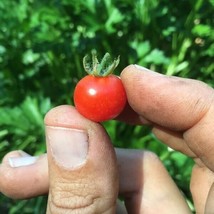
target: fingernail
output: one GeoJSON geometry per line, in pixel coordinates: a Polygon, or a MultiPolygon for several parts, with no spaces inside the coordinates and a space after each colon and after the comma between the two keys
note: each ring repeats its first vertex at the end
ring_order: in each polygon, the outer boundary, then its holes
{"type": "Polygon", "coordinates": [[[19,167],[31,165],[35,163],[37,161],[38,157],[32,156],[24,156],[22,157],[12,157],[8,158],[8,161],[10,166],[16,168],[14,167],[19,167]]]}
{"type": "Polygon", "coordinates": [[[147,72],[154,75],[163,75],[160,73],[158,73],[154,71],[150,70],[149,69],[139,65],[136,64],[134,65],[137,70],[147,72]]]}
{"type": "Polygon", "coordinates": [[[62,166],[66,168],[74,168],[79,166],[85,163],[86,161],[87,156],[88,152],[88,137],[87,133],[82,130],[60,127],[47,126],[46,129],[47,146],[49,147],[49,151],[51,154],[53,158],[59,166],[62,166]]]}

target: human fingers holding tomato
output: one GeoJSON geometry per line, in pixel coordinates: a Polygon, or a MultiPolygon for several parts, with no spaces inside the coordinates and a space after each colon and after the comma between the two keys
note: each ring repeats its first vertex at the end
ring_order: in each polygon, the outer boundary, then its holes
{"type": "MultiPolygon", "coordinates": [[[[47,184],[50,184],[48,211],[54,213],[53,207],[63,210],[89,208],[100,212],[101,207],[109,208],[108,213],[114,213],[115,203],[117,196],[117,180],[119,180],[119,190],[126,200],[127,209],[132,213],[133,209],[137,213],[143,212],[150,213],[160,212],[165,213],[190,213],[188,208],[175,185],[158,159],[150,153],[146,153],[132,150],[118,150],[116,163],[115,154],[107,135],[100,125],[85,119],[72,107],[63,106],[52,110],[46,117],[49,170],[49,179],[47,179],[47,169],[44,159],[37,159],[27,166],[17,165],[21,167],[12,168],[8,163],[7,156],[0,168],[1,175],[0,180],[0,187],[3,192],[14,197],[31,197],[48,190],[47,184]],[[38,181],[34,189],[22,188],[23,192],[20,193],[20,185],[35,184],[34,180],[38,181]],[[32,171],[39,172],[39,168],[43,173],[46,169],[45,179],[41,178],[40,173],[32,173],[32,171]],[[31,176],[25,175],[31,168],[31,176]],[[25,174],[24,180],[20,179],[25,174]],[[77,193],[80,198],[75,198],[77,193]],[[116,165],[119,164],[119,172],[116,165]],[[58,162],[55,159],[59,156],[58,162]]],[[[199,145],[198,139],[203,139],[204,134],[207,139],[207,126],[211,125],[208,115],[212,113],[212,89],[197,81],[168,77],[134,66],[130,66],[121,73],[121,79],[127,94],[128,101],[134,112],[130,108],[126,109],[126,115],[122,114],[120,119],[134,123],[149,123],[154,126],[153,131],[159,138],[172,147],[194,158],[197,164],[193,172],[192,183],[192,191],[196,207],[199,213],[205,211],[205,205],[207,210],[212,210],[212,185],[213,181],[211,148],[210,141],[206,141],[199,145]],[[201,130],[193,132],[199,123],[201,130]]],[[[9,159],[11,164],[17,159],[9,159]]],[[[32,158],[24,158],[25,161],[32,158]]]]}
{"type": "Polygon", "coordinates": [[[131,65],[124,69],[121,75],[121,79],[126,91],[129,104],[135,113],[131,112],[131,118],[126,114],[120,115],[119,119],[126,120],[143,124],[151,124],[153,127],[153,133],[162,141],[174,149],[183,153],[193,158],[196,164],[192,172],[191,185],[191,190],[196,207],[197,213],[209,213],[214,210],[213,204],[214,196],[214,148],[214,133],[213,129],[214,125],[214,90],[207,85],[199,81],[175,77],[165,76],[138,66],[131,65]],[[132,121],[133,117],[135,121],[132,121]]]}

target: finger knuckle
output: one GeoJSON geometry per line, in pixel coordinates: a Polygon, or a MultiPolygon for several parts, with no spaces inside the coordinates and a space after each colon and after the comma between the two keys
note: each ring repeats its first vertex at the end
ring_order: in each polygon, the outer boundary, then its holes
{"type": "Polygon", "coordinates": [[[83,213],[96,213],[95,210],[96,207],[95,204],[100,198],[99,194],[97,194],[95,190],[90,187],[92,186],[85,184],[79,184],[81,183],[76,184],[60,183],[60,185],[56,185],[55,187],[50,190],[49,197],[49,208],[51,212],[49,213],[55,214],[76,213],[74,214],[83,213]]]}

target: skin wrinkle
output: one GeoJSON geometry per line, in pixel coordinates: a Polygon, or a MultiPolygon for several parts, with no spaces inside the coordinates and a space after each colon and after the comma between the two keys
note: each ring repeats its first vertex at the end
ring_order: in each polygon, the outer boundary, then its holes
{"type": "Polygon", "coordinates": [[[211,129],[213,121],[211,120],[210,119],[214,113],[213,104],[211,104],[210,107],[203,117],[192,127],[184,133],[184,138],[188,143],[190,141],[189,146],[204,163],[209,169],[214,170],[213,162],[212,158],[211,160],[206,157],[211,157],[211,159],[214,155],[214,152],[213,154],[211,153],[214,149],[212,141],[212,137],[214,132],[214,130],[211,129]],[[205,136],[203,135],[204,131],[202,130],[206,130],[206,134],[205,136]],[[195,138],[195,133],[197,133],[197,138],[195,138]],[[205,127],[210,127],[208,128],[205,127]]]}
{"type": "MultiPolygon", "coordinates": [[[[115,204],[113,204],[107,208],[103,210],[102,210],[98,213],[96,212],[97,208],[101,207],[103,203],[105,204],[104,200],[108,201],[107,202],[106,201],[107,205],[109,200],[110,202],[112,198],[92,197],[88,201],[90,202],[84,205],[82,204],[78,206],[65,206],[65,204],[58,202],[58,200],[55,201],[50,199],[49,208],[50,209],[52,214],[56,213],[57,214],[64,214],[68,212],[69,214],[72,213],[68,211],[71,211],[75,213],[80,213],[97,214],[113,213],[113,212],[109,210],[114,210],[115,208],[116,201],[115,200],[115,204]],[[58,203],[55,202],[57,201],[58,203]]],[[[83,197],[84,200],[88,198],[89,197],[83,197]]],[[[52,195],[54,194],[51,194],[51,198],[53,199],[52,195]]],[[[68,199],[67,199],[65,199],[70,201],[72,201],[68,199]]],[[[74,201],[74,198],[71,200],[74,201]]]]}
{"type": "MultiPolygon", "coordinates": [[[[184,132],[183,137],[185,141],[187,146],[196,153],[196,156],[201,158],[203,160],[206,156],[206,152],[203,151],[205,150],[201,150],[201,146],[199,145],[203,142],[195,143],[186,143],[189,142],[198,142],[198,136],[196,140],[194,137],[194,135],[191,135],[191,138],[188,137],[191,132],[195,127],[200,126],[201,126],[201,122],[202,123],[204,127],[207,124],[201,121],[208,115],[212,108],[214,102],[214,96],[209,96],[209,98],[210,102],[208,104],[207,99],[200,97],[195,101],[195,104],[191,104],[195,107],[189,109],[197,109],[197,110],[201,116],[195,124],[186,131],[184,132]],[[190,146],[193,145],[195,146],[190,146]],[[194,139],[191,139],[192,138],[194,139]],[[198,152],[195,152],[196,151],[198,152]]],[[[207,136],[211,136],[214,130],[213,131],[209,129],[206,130],[210,132],[210,133],[211,134],[207,133],[207,136]]],[[[209,151],[211,149],[208,147],[205,149],[209,151]]],[[[194,159],[196,160],[197,158],[195,157],[194,159]]],[[[213,88],[212,91],[213,93],[213,88]]],[[[203,149],[205,148],[204,146],[203,149]]],[[[210,127],[212,127],[211,125],[210,127]]],[[[201,138],[203,138],[202,136],[201,138]]],[[[191,101],[191,98],[190,99],[191,101]]]]}
{"type": "MultiPolygon", "coordinates": [[[[201,115],[198,119],[193,125],[188,128],[189,129],[190,129],[198,123],[201,121],[199,120],[202,120],[208,112],[211,106],[212,101],[211,99],[209,105],[207,105],[207,99],[205,99],[201,97],[199,97],[193,104],[189,105],[189,112],[193,112],[192,111],[193,108],[195,112],[199,112],[196,114],[201,115]]],[[[191,98],[188,99],[191,100],[191,98]]]]}
{"type": "Polygon", "coordinates": [[[74,211],[75,210],[82,210],[82,211],[86,209],[90,210],[92,206],[96,207],[95,202],[100,200],[102,198],[98,194],[94,195],[93,192],[97,192],[93,190],[95,189],[90,188],[90,185],[87,185],[87,188],[84,184],[83,186],[78,184],[75,188],[77,188],[75,192],[73,186],[70,188],[68,188],[68,183],[63,183],[65,184],[60,183],[60,185],[55,185],[55,188],[52,188],[50,193],[51,195],[51,202],[54,206],[55,207],[60,208],[64,207],[63,208],[74,211]],[[81,194],[79,193],[79,189],[82,189],[81,194]],[[63,189],[62,186],[66,186],[63,189]],[[60,187],[58,190],[56,188],[60,187]]]}
{"type": "Polygon", "coordinates": [[[74,208],[61,206],[60,204],[60,206],[56,205],[53,201],[49,200],[49,210],[51,211],[47,213],[56,214],[67,214],[76,213],[74,214],[81,213],[79,214],[84,213],[92,213],[90,214],[95,213],[90,211],[93,210],[93,207],[92,209],[90,204],[90,206],[80,207],[76,207],[78,208],[74,207],[74,208]]]}
{"type": "MultiPolygon", "coordinates": [[[[100,191],[95,190],[96,186],[95,187],[91,187],[91,185],[88,185],[80,181],[87,180],[87,179],[83,178],[85,179],[78,179],[78,183],[74,184],[76,190],[75,192],[73,186],[69,188],[68,187],[68,182],[60,182],[60,185],[54,185],[55,187],[59,187],[61,192],[64,193],[66,192],[71,195],[66,196],[59,193],[58,195],[56,192],[57,192],[56,188],[52,190],[55,194],[52,197],[51,203],[53,203],[54,207],[62,208],[61,207],[74,211],[78,209],[78,213],[83,213],[81,212],[88,213],[95,213],[94,211],[92,212],[91,211],[100,206],[95,204],[99,204],[101,201],[103,204],[103,198],[101,197],[101,193],[99,194],[100,191]],[[64,200],[69,201],[67,202],[74,201],[79,201],[80,203],[76,203],[71,206],[71,204],[69,203],[65,203],[64,200]],[[80,195],[79,190],[80,189],[82,189],[81,193],[84,193],[84,195],[80,195]],[[95,197],[95,195],[91,193],[93,192],[97,193],[95,197]],[[65,189],[61,187],[65,185],[65,189]],[[87,201],[86,202],[88,203],[82,203],[83,202],[87,201]],[[57,195],[59,197],[54,197],[57,195]],[[73,199],[76,197],[76,200],[73,199]],[[73,198],[72,199],[72,200],[69,199],[73,198]],[[79,204],[78,206],[76,205],[79,204]]],[[[108,199],[106,196],[106,200],[110,201],[113,200],[109,197],[108,199]]],[[[69,186],[71,185],[69,182],[69,186]]],[[[111,206],[114,207],[114,205],[111,206]]]]}
{"type": "MultiPolygon", "coordinates": [[[[64,204],[64,207],[72,208],[72,210],[74,206],[77,209],[81,207],[85,207],[89,206],[94,203],[92,202],[94,201],[93,197],[90,197],[89,192],[93,192],[97,193],[96,196],[98,198],[100,197],[98,193],[98,191],[95,190],[94,186],[92,187],[88,184],[87,183],[88,178],[79,177],[77,180],[79,182],[74,182],[70,183],[69,175],[68,174],[68,178],[59,178],[55,181],[55,184],[52,184],[54,191],[54,197],[52,196],[53,201],[55,205],[60,204],[64,204]],[[77,198],[76,202],[79,201],[79,205],[75,204],[70,204],[69,201],[75,201],[73,200],[68,200],[72,198],[76,197],[77,198]],[[82,190],[80,195],[79,191],[80,190],[80,188],[82,190]],[[63,200],[66,199],[66,201],[63,200]],[[68,203],[65,202],[67,201],[68,203]]],[[[80,170],[79,176],[81,176],[81,172],[80,170]]],[[[75,181],[75,178],[71,180],[75,181]]]]}
{"type": "MultiPolygon", "coordinates": [[[[189,78],[189,81],[191,81],[193,86],[195,86],[195,90],[188,96],[184,99],[183,97],[179,98],[180,97],[173,97],[177,100],[175,102],[171,101],[171,103],[175,103],[174,110],[176,115],[177,109],[180,106],[185,106],[183,107],[187,109],[183,111],[185,114],[183,117],[184,120],[188,121],[190,119],[189,118],[184,116],[186,115],[197,115],[192,118],[197,118],[199,114],[200,116],[197,120],[193,120],[191,125],[191,123],[183,129],[184,131],[191,128],[195,124],[204,116],[209,109],[209,108],[211,104],[210,94],[211,93],[207,94],[207,90],[204,91],[204,84],[199,81],[195,80],[190,80],[189,78]],[[195,94],[200,94],[201,91],[196,86],[197,85],[200,84],[200,88],[202,91],[201,96],[195,100],[195,98],[194,100],[195,94]]],[[[188,87],[189,85],[186,80],[175,77],[171,77],[170,80],[174,79],[174,83],[170,83],[173,84],[173,88],[177,88],[176,89],[175,91],[180,90],[180,87],[188,87]]],[[[186,96],[186,94],[183,95],[186,96]]],[[[181,111],[179,111],[179,112],[183,112],[181,111]]],[[[182,118],[182,115],[180,117],[182,118]]],[[[180,93],[175,93],[178,94],[180,93]]]]}

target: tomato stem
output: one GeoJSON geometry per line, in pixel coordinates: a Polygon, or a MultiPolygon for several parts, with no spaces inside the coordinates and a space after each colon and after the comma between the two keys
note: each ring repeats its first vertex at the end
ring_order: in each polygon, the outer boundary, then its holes
{"type": "Polygon", "coordinates": [[[97,54],[95,50],[92,50],[91,55],[92,53],[92,58],[89,57],[89,55],[86,55],[83,59],[83,65],[86,72],[90,75],[98,76],[103,77],[107,76],[113,73],[114,69],[118,66],[120,60],[120,56],[119,56],[115,59],[112,62],[110,54],[108,53],[105,54],[102,59],[100,63],[97,58],[97,54]]]}

